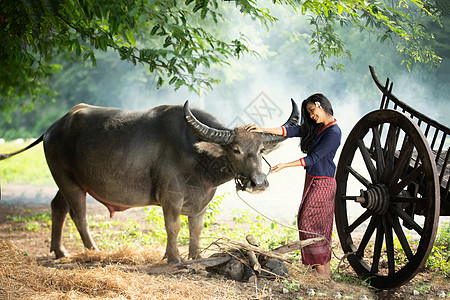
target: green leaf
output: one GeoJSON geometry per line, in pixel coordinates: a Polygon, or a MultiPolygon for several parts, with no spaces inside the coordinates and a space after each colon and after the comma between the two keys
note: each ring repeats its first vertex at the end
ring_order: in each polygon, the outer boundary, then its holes
{"type": "Polygon", "coordinates": [[[140,23],[144,23],[148,21],[150,19],[150,15],[146,13],[144,13],[139,16],[139,21],[140,23]]]}
{"type": "Polygon", "coordinates": [[[93,51],[91,51],[90,53],[91,63],[92,61],[92,66],[95,67],[97,66],[97,63],[95,55],[93,51]]]}
{"type": "Polygon", "coordinates": [[[138,13],[140,8],[139,6],[135,6],[131,11],[129,11],[128,15],[131,17],[133,17],[138,13]]]}
{"type": "Polygon", "coordinates": [[[163,46],[165,48],[171,45],[172,43],[171,38],[169,35],[168,38],[167,36],[164,43],[163,46]]]}
{"type": "Polygon", "coordinates": [[[129,31],[126,31],[126,33],[127,41],[134,47],[136,47],[136,39],[134,33],[129,31]]]}
{"type": "Polygon", "coordinates": [[[169,82],[169,85],[171,85],[178,81],[178,77],[174,76],[173,76],[169,82]]]}
{"type": "Polygon", "coordinates": [[[150,33],[151,35],[155,35],[158,30],[160,27],[160,26],[161,25],[157,24],[151,29],[150,33]]]}
{"type": "Polygon", "coordinates": [[[159,88],[163,86],[164,81],[161,76],[159,76],[157,82],[157,87],[159,88]]]}

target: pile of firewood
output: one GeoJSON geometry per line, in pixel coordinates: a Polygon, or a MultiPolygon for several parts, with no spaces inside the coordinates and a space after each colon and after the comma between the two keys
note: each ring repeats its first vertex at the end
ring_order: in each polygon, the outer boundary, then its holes
{"type": "Polygon", "coordinates": [[[246,236],[247,243],[244,243],[226,238],[222,238],[212,243],[224,250],[226,245],[230,250],[212,255],[209,259],[216,258],[227,258],[226,262],[219,262],[215,265],[206,267],[206,270],[211,273],[223,275],[231,279],[239,281],[248,281],[252,282],[258,277],[263,277],[271,279],[278,277],[287,277],[291,274],[286,266],[286,263],[291,265],[290,260],[284,257],[283,254],[297,250],[308,245],[316,243],[323,240],[323,238],[315,238],[302,241],[298,241],[284,245],[270,251],[262,249],[251,234],[246,236]]]}
{"type": "Polygon", "coordinates": [[[269,251],[261,248],[252,236],[248,234],[246,243],[223,237],[215,241],[207,248],[218,247],[222,251],[212,255],[208,258],[197,259],[169,265],[152,268],[148,273],[169,273],[178,271],[183,269],[198,270],[205,269],[210,273],[223,275],[231,279],[239,281],[254,281],[258,277],[272,278],[281,277],[286,277],[290,274],[286,264],[289,264],[291,268],[296,268],[283,254],[298,250],[308,245],[323,241],[322,237],[313,238],[306,240],[289,243],[269,251]]]}

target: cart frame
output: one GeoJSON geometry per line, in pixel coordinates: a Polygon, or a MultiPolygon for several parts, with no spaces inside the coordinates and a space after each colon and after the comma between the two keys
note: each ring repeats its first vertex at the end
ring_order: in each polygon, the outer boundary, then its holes
{"type": "Polygon", "coordinates": [[[450,171],[449,155],[450,129],[419,112],[400,100],[392,92],[393,84],[388,77],[384,86],[381,84],[375,72],[374,68],[370,66],[370,72],[377,87],[382,93],[380,109],[366,114],[353,128],[343,146],[336,171],[337,190],[335,201],[335,211],[336,225],[342,248],[354,270],[376,288],[392,288],[403,284],[415,276],[424,266],[433,246],[439,222],[439,215],[450,215],[449,175],[450,171]],[[355,220],[348,213],[354,206],[362,212],[355,220]],[[357,196],[354,187],[361,187],[357,196]]]}

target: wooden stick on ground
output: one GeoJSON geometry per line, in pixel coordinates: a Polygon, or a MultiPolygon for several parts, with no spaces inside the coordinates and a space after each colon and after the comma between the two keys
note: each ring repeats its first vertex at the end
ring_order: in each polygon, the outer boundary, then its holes
{"type": "Polygon", "coordinates": [[[259,245],[255,238],[251,235],[247,235],[246,238],[247,242],[252,245],[258,247],[259,247],[259,245]]]}
{"type": "MultiPolygon", "coordinates": [[[[250,264],[254,271],[258,274],[260,274],[262,268],[258,260],[254,251],[250,250],[248,250],[247,253],[250,264]]],[[[248,235],[247,234],[246,239],[249,243],[250,244],[256,247],[259,247],[258,243],[256,241],[252,235],[248,235]]]]}
{"type": "Polygon", "coordinates": [[[251,251],[247,251],[247,253],[250,264],[255,272],[258,274],[260,274],[262,268],[254,252],[254,251],[249,250],[251,251]]]}
{"type": "Polygon", "coordinates": [[[287,244],[279,247],[271,251],[271,252],[279,254],[282,254],[298,250],[306,246],[320,242],[326,240],[322,237],[318,237],[316,238],[311,238],[306,240],[302,240],[287,244]]]}
{"type": "Polygon", "coordinates": [[[189,268],[192,269],[197,270],[201,269],[205,267],[210,267],[222,264],[227,262],[231,260],[233,256],[227,255],[222,256],[218,256],[214,257],[191,260],[173,264],[160,265],[156,266],[141,267],[137,267],[131,268],[133,267],[120,268],[125,269],[129,271],[140,271],[145,272],[149,274],[153,274],[172,273],[180,271],[180,270],[189,268]]]}

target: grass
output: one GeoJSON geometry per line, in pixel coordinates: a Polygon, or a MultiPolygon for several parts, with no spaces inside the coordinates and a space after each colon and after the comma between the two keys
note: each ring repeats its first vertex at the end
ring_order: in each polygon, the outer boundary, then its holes
{"type": "MultiPolygon", "coordinates": [[[[0,161],[0,183],[12,183],[38,185],[48,185],[55,184],[47,165],[43,149],[42,144],[38,144],[38,145],[22,153],[16,155],[5,160],[0,161]]],[[[7,142],[0,145],[0,153],[12,153],[27,146],[29,143],[16,144],[15,142],[7,142]]]]}
{"type": "Polygon", "coordinates": [[[442,275],[448,279],[450,279],[450,222],[443,224],[439,227],[437,236],[431,252],[426,263],[426,267],[431,270],[442,275]]]}
{"type": "MultiPolygon", "coordinates": [[[[52,223],[51,221],[51,217],[50,213],[46,212],[41,212],[33,215],[21,216],[12,216],[8,215],[6,219],[12,221],[20,223],[22,225],[16,228],[12,228],[9,230],[21,230],[37,232],[43,227],[50,228],[52,223]]],[[[28,208],[25,212],[29,213],[31,212],[28,208]]]]}

